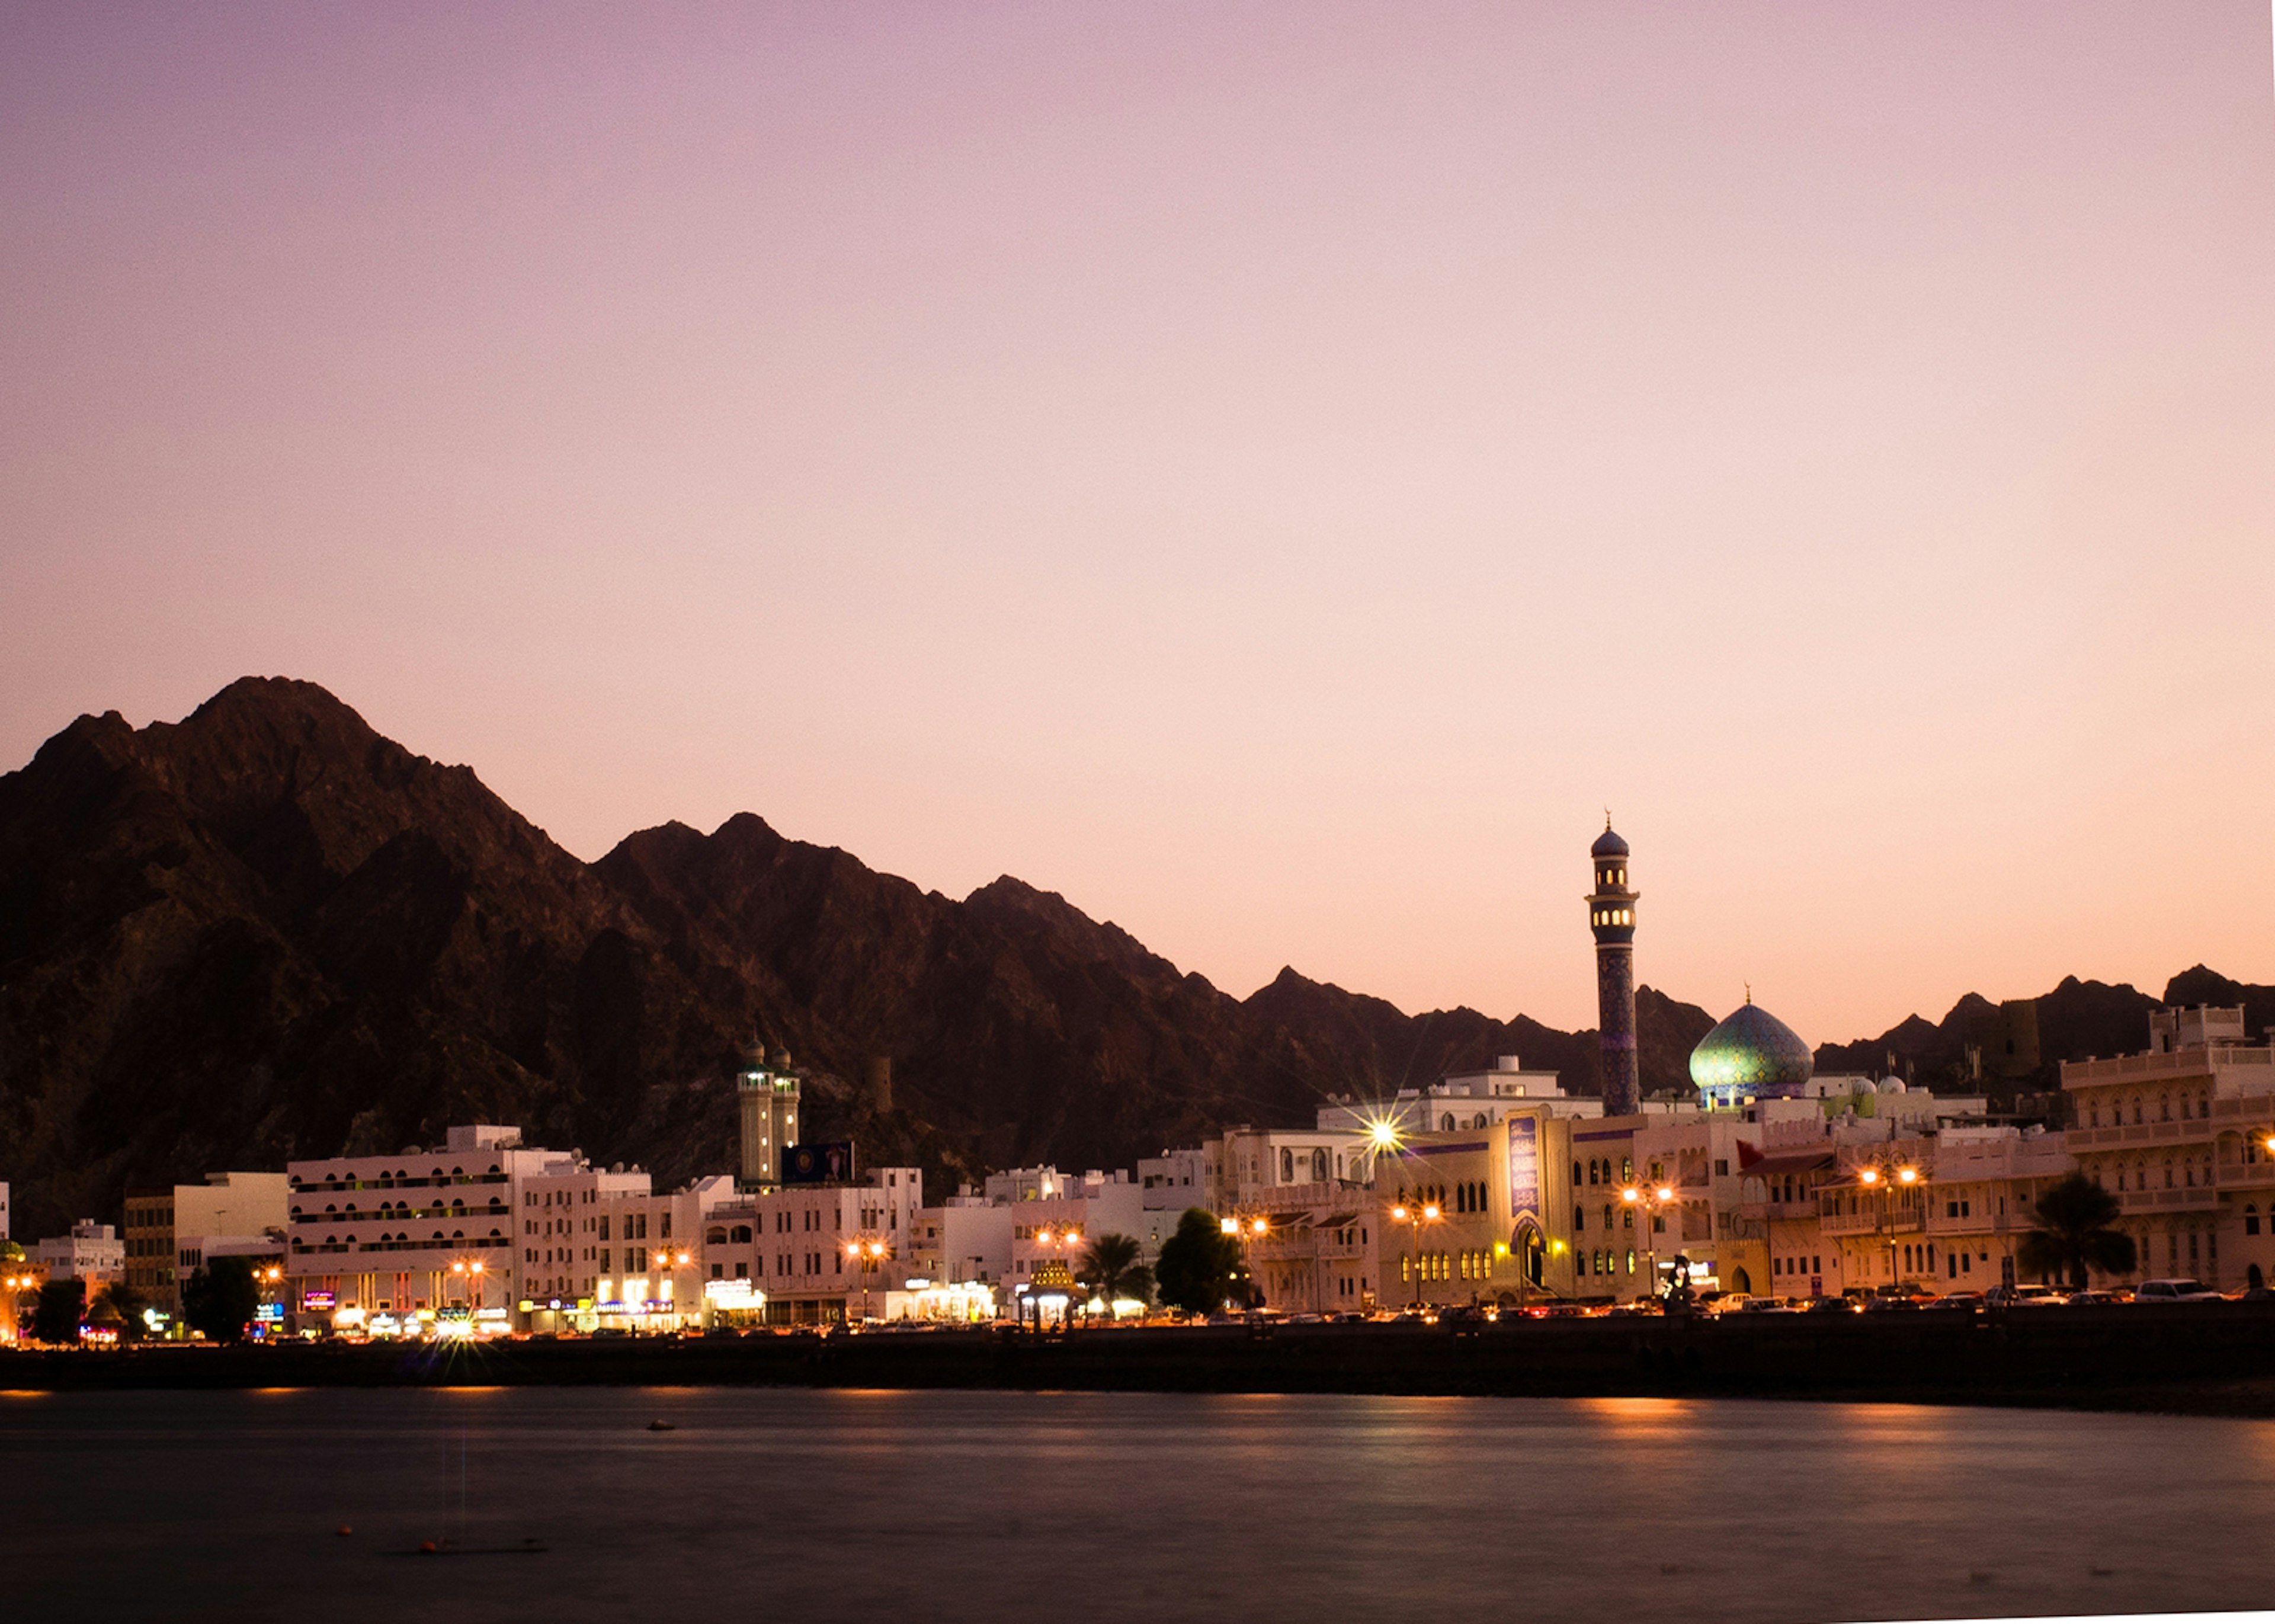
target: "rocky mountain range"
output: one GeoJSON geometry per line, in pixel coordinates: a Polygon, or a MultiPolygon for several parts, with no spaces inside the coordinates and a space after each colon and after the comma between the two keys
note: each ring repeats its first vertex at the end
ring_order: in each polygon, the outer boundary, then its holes
{"type": "MultiPolygon", "coordinates": [[[[245,678],[179,722],[134,729],[116,713],[78,719],[0,782],[0,1178],[12,1182],[19,1235],[50,1234],[77,1216],[115,1218],[126,1187],[197,1179],[206,1171],[433,1142],[454,1121],[520,1122],[533,1140],[648,1167],[664,1182],[732,1166],[735,1068],[753,1039],[790,1053],[808,1079],[807,1137],[858,1138],[865,1160],[913,1159],[936,1189],[1004,1165],[1117,1166],[1233,1122],[1301,1122],[1328,1096],[1374,1097],[1511,1053],[1595,1092],[1594,1036],[1460,1008],[1415,1015],[1289,971],[1242,1001],[1054,895],[1006,876],[958,901],[870,869],[844,851],[788,840],[747,813],[707,835],[675,823],[636,833],[592,865],[571,856],[462,767],[434,763],[380,736],[332,694],[305,682],[245,678]]],[[[2048,997],[2046,1054],[2139,1047],[2145,994],[2070,980],[2048,997]]],[[[1916,1017],[1820,1063],[1947,1071],[1960,1061],[1976,999],[1933,1025],[1916,1017]]],[[[1715,1017],[1646,986],[1637,1006],[1645,1091],[1684,1087],[1688,1053],[1715,1017]]],[[[2254,1029],[2275,1016],[2275,998],[2196,969],[2166,994],[2255,1004],[2254,1029]]]]}

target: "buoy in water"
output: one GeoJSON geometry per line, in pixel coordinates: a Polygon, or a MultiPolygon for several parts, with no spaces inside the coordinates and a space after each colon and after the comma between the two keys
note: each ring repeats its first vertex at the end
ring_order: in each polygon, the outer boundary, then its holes
{"type": "Polygon", "coordinates": [[[433,1540],[425,1540],[420,1543],[419,1549],[419,1554],[436,1554],[437,1547],[433,1540]]]}
{"type": "Polygon", "coordinates": [[[352,1533],[351,1526],[344,1523],[336,1530],[336,1534],[339,1537],[350,1537],[352,1533]]]}
{"type": "Polygon", "coordinates": [[[654,1432],[670,1431],[676,1430],[675,1424],[661,1419],[652,1420],[646,1430],[654,1432]]]}

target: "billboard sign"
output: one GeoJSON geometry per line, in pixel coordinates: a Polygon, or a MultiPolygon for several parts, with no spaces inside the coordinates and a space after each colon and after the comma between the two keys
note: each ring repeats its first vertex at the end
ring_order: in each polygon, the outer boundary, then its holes
{"type": "Polygon", "coordinates": [[[783,1155],[782,1182],[786,1186],[840,1184],[850,1183],[854,1180],[854,1147],[850,1140],[791,1145],[783,1155]]]}
{"type": "Polygon", "coordinates": [[[1542,1207],[1540,1152],[1538,1119],[1531,1116],[1510,1116],[1506,1124],[1508,1133],[1508,1187],[1512,1224],[1529,1217],[1538,1222],[1542,1207]]]}

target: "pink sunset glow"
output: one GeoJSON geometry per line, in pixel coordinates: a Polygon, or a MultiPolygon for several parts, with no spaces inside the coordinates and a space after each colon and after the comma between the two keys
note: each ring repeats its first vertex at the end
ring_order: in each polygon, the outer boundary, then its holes
{"type": "Polygon", "coordinates": [[[1813,1040],[1844,1040],[1974,991],[2022,997],[2070,972],[2160,987],[2188,963],[2275,979],[2275,116],[2264,4],[2055,4],[640,8],[8,10],[0,16],[0,768],[85,710],[169,721],[246,672],[321,681],[412,750],[462,762],[582,857],[668,818],[708,828],[739,809],[952,895],[1012,872],[1242,994],[1283,964],[1400,1002],[1593,1023],[1586,850],[1608,805],[1635,849],[1639,978],[1721,1011],[1754,992],[1813,1040]]]}

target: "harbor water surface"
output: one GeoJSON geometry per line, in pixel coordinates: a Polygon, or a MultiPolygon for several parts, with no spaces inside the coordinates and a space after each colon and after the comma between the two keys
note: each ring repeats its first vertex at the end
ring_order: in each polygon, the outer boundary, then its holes
{"type": "Polygon", "coordinates": [[[1015,1618],[1300,1620],[1348,1617],[1819,1620],[2247,1608],[2264,1604],[2271,1582],[2262,1543],[2275,1506],[2275,1423],[2042,1411],[1705,1401],[1450,1399],[765,1390],[505,1388],[0,1395],[0,1525],[8,1530],[11,1615],[268,1619],[1015,1618]]]}

